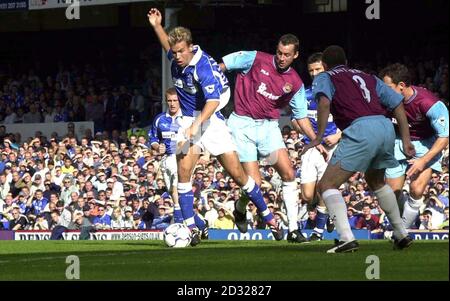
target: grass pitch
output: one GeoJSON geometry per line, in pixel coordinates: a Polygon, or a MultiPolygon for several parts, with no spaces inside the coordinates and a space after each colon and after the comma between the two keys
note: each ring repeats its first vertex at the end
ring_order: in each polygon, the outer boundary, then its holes
{"type": "Polygon", "coordinates": [[[372,262],[366,263],[366,258],[370,255],[377,255],[380,260],[380,280],[449,280],[449,241],[415,241],[410,249],[402,251],[392,251],[392,244],[387,241],[360,241],[360,250],[350,254],[325,254],[326,250],[332,245],[332,241],[295,245],[289,244],[285,241],[281,242],[269,241],[203,241],[199,246],[180,249],[173,249],[165,247],[162,241],[1,241],[0,246],[0,280],[66,280],[65,273],[70,263],[65,263],[68,255],[78,255],[80,262],[80,280],[227,280],[231,281],[262,280],[366,280],[366,270],[372,262]]]}

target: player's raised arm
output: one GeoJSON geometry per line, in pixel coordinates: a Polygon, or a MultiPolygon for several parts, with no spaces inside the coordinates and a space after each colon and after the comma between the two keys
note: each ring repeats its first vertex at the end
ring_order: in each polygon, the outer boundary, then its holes
{"type": "Polygon", "coordinates": [[[153,28],[159,40],[161,45],[166,52],[168,52],[170,48],[170,46],[168,40],[168,36],[166,32],[162,26],[162,16],[159,10],[155,8],[152,8],[148,13],[148,19],[150,24],[153,28]]]}

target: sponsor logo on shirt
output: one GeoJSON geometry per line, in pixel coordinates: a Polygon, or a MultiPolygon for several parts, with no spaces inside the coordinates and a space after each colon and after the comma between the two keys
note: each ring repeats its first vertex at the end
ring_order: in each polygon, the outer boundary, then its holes
{"type": "Polygon", "coordinates": [[[267,76],[269,76],[269,72],[263,69],[261,69],[261,73],[267,76]]]}
{"type": "Polygon", "coordinates": [[[277,100],[282,96],[273,95],[272,93],[268,92],[267,91],[267,85],[265,83],[261,83],[257,90],[257,93],[264,96],[265,97],[271,100],[277,100]]]}
{"type": "Polygon", "coordinates": [[[163,139],[174,139],[176,137],[176,133],[174,132],[166,131],[168,132],[162,132],[161,135],[163,139]]]}

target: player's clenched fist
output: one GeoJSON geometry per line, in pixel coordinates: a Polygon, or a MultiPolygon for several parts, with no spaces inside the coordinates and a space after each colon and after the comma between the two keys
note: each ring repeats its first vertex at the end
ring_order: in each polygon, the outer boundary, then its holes
{"type": "Polygon", "coordinates": [[[155,8],[151,8],[147,14],[149,22],[153,27],[160,25],[161,25],[162,20],[162,16],[159,10],[155,8]]]}

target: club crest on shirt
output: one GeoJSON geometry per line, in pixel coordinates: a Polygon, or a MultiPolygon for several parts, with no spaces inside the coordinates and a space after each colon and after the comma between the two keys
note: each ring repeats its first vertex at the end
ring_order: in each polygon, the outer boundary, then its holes
{"type": "Polygon", "coordinates": [[[174,85],[175,86],[179,88],[183,88],[183,83],[181,79],[173,78],[172,81],[174,85]]]}
{"type": "Polygon", "coordinates": [[[293,85],[289,83],[285,83],[285,86],[284,84],[283,89],[284,93],[286,93],[286,94],[291,92],[293,87],[293,85]]]}

